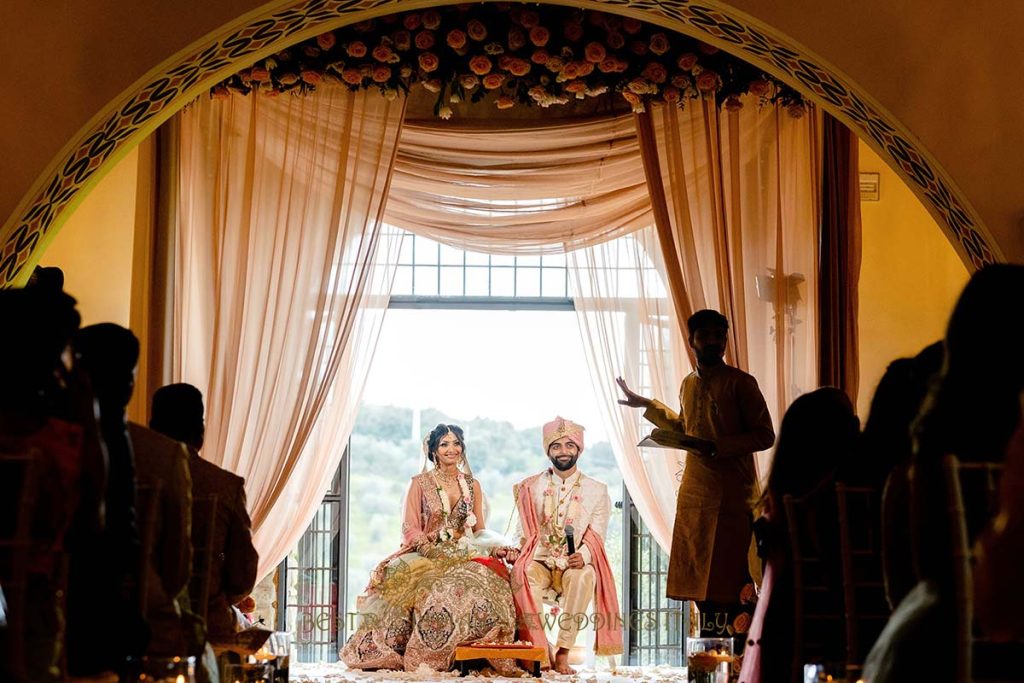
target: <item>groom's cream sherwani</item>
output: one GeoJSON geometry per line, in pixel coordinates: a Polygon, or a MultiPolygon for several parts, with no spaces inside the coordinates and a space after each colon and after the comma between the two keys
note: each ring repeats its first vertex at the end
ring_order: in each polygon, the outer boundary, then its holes
{"type": "MultiPolygon", "coordinates": [[[[576,615],[584,615],[594,596],[595,576],[590,549],[584,546],[582,540],[586,530],[591,529],[604,540],[606,534],[611,508],[607,485],[578,471],[564,480],[551,468],[534,481],[529,492],[538,515],[542,517],[545,510],[553,510],[557,529],[569,524],[573,527],[575,546],[583,557],[586,566],[580,569],[565,569],[561,577],[561,593],[557,592],[558,581],[550,562],[551,550],[544,543],[538,543],[527,573],[535,602],[538,606],[544,603],[559,605],[561,612],[558,619],[559,631],[557,647],[573,647],[580,625],[586,621],[576,615]]],[[[525,543],[522,521],[518,520],[516,534],[520,547],[525,543]]],[[[537,525],[542,528],[541,535],[546,535],[543,519],[536,519],[537,525]]],[[[516,496],[527,494],[517,485],[513,491],[516,496]]]]}

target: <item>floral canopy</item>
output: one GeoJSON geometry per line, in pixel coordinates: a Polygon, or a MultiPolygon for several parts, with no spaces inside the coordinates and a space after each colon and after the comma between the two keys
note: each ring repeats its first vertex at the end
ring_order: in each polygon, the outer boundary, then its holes
{"type": "Polygon", "coordinates": [[[781,102],[796,117],[804,111],[800,94],[740,59],[694,39],[633,19],[603,12],[553,5],[529,5],[502,2],[455,5],[395,14],[347,26],[290,47],[234,75],[212,88],[213,97],[259,92],[271,96],[286,92],[309,92],[322,83],[338,82],[352,89],[378,88],[385,97],[393,98],[418,83],[437,96],[433,112],[442,118],[452,117],[451,103],[492,101],[498,109],[526,106],[548,107],[617,93],[636,111],[643,111],[650,100],[682,104],[702,96],[713,96],[728,109],[741,107],[739,96],[750,93],[764,102],[781,102]]]}

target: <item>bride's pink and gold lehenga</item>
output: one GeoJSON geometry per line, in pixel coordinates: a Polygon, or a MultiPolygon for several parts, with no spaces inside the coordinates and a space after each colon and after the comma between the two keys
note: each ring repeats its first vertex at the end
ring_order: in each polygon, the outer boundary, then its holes
{"type": "MultiPolygon", "coordinates": [[[[356,602],[361,624],[341,650],[341,659],[348,667],[363,669],[403,669],[413,671],[424,665],[439,671],[451,669],[456,646],[477,642],[510,643],[515,640],[516,616],[507,570],[503,563],[474,548],[463,535],[475,503],[471,475],[460,475],[464,496],[451,510],[445,493],[432,472],[427,471],[412,478],[404,510],[402,548],[377,566],[364,593],[356,602]]],[[[514,665],[496,661],[491,664],[502,670],[514,665]]]]}

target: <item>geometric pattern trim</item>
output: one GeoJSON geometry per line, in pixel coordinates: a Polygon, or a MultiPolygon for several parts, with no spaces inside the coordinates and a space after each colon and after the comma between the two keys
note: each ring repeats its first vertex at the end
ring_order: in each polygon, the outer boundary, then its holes
{"type": "MultiPolygon", "coordinates": [[[[296,34],[360,21],[365,13],[392,5],[398,11],[399,0],[305,0],[259,18],[200,47],[124,99],[112,113],[78,139],[22,213],[0,229],[0,287],[11,286],[27,264],[33,261],[42,238],[91,177],[123,146],[136,144],[156,121],[168,118],[198,86],[209,87],[231,66],[244,67],[260,52],[271,53],[293,43],[296,34]]],[[[915,191],[961,251],[971,271],[996,260],[997,251],[974,214],[946,176],[895,122],[871,105],[863,93],[814,58],[786,42],[785,38],[750,24],[726,8],[710,2],[690,2],[686,0],[578,0],[577,6],[610,11],[628,9],[630,13],[725,48],[793,85],[860,134],[872,140],[915,191]]]]}

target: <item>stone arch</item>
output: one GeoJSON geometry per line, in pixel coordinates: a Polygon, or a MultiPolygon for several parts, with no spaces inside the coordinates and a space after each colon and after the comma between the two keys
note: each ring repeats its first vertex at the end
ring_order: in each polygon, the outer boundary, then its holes
{"type": "MultiPolygon", "coordinates": [[[[228,24],[162,63],[115,99],[66,145],[0,230],[0,287],[22,283],[67,215],[109,167],[194,97],[231,73],[286,46],[334,28],[389,13],[447,4],[444,0],[298,0],[247,16],[243,25],[228,24]]],[[[702,40],[741,57],[795,87],[854,130],[888,161],[932,214],[971,271],[987,263],[1004,260],[994,240],[960,190],[920,143],[864,90],[818,56],[777,31],[754,20],[719,0],[571,0],[559,3],[631,16],[702,40]]]]}

